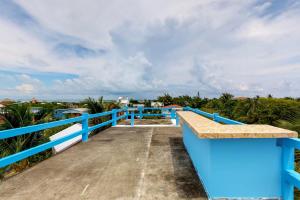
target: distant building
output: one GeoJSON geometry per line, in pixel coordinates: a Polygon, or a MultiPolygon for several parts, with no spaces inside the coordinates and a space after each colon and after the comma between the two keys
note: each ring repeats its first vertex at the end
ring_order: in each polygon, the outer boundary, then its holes
{"type": "Polygon", "coordinates": [[[44,108],[40,107],[31,107],[30,112],[34,114],[38,113],[44,108]]]}
{"type": "Polygon", "coordinates": [[[132,104],[133,107],[144,107],[146,105],[142,104],[138,103],[140,104],[132,104]]]}
{"type": "Polygon", "coordinates": [[[119,97],[118,99],[118,103],[123,107],[125,107],[129,105],[129,98],[127,97],[119,97]]]}
{"type": "Polygon", "coordinates": [[[35,98],[33,97],[31,101],[32,104],[36,104],[40,102],[35,98]]]}
{"type": "MultiPolygon", "coordinates": [[[[2,104],[0,104],[0,114],[3,114],[5,106],[2,104]]],[[[4,122],[3,121],[0,117],[0,124],[4,122]]]]}
{"type": "Polygon", "coordinates": [[[239,100],[244,100],[248,99],[248,97],[238,96],[240,97],[235,97],[232,99],[239,100]]]}
{"type": "Polygon", "coordinates": [[[176,104],[171,104],[173,105],[163,106],[165,107],[162,107],[166,109],[162,110],[162,113],[165,114],[170,114],[170,110],[171,108],[177,110],[182,110],[182,106],[180,106],[176,104]]]}
{"type": "Polygon", "coordinates": [[[5,106],[9,105],[15,102],[15,101],[8,98],[3,99],[1,102],[0,100],[0,104],[1,104],[5,106]]]}
{"type": "Polygon", "coordinates": [[[172,104],[172,105],[165,106],[162,108],[171,108],[180,109],[183,107],[176,104],[172,104]]]}
{"type": "Polygon", "coordinates": [[[164,105],[162,102],[154,101],[151,102],[151,107],[163,107],[164,105]]]}
{"type": "Polygon", "coordinates": [[[54,117],[60,119],[64,118],[68,115],[71,115],[71,117],[74,117],[82,115],[84,113],[86,113],[90,110],[87,108],[70,108],[68,109],[58,109],[54,110],[54,117]]]}

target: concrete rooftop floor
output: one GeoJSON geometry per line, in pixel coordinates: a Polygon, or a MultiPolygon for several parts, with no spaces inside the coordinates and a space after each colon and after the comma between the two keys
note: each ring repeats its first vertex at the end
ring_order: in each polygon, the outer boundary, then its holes
{"type": "Polygon", "coordinates": [[[11,178],[0,183],[0,200],[43,200],[68,199],[75,200],[79,199],[128,200],[148,200],[157,199],[162,200],[199,199],[207,199],[205,192],[199,181],[195,171],[182,143],[181,128],[173,127],[113,127],[101,132],[95,136],[91,137],[87,143],[80,143],[65,151],[48,159],[25,171],[11,178]]]}

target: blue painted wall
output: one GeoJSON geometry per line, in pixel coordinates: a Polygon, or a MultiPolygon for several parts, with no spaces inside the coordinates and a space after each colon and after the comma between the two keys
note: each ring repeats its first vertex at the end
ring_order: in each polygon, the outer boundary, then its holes
{"type": "Polygon", "coordinates": [[[281,148],[276,145],[276,139],[199,139],[185,123],[183,126],[183,137],[184,143],[196,170],[210,198],[223,198],[221,197],[234,198],[242,197],[244,198],[275,197],[279,198],[281,195],[281,148]]]}

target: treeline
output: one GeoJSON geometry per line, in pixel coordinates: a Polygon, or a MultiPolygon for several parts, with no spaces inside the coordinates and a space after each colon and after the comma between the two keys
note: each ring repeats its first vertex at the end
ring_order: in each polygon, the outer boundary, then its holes
{"type": "Polygon", "coordinates": [[[191,96],[185,95],[183,96],[173,97],[168,94],[163,95],[158,97],[157,100],[164,103],[164,105],[168,105],[175,104],[182,106],[189,106],[194,108],[198,108],[205,111],[212,113],[218,113],[223,116],[249,124],[268,124],[300,132],[300,99],[290,98],[274,98],[270,95],[267,97],[261,97],[257,96],[253,98],[241,97],[235,97],[231,94],[227,93],[223,93],[219,98],[201,98],[199,95],[195,96],[191,96]]]}

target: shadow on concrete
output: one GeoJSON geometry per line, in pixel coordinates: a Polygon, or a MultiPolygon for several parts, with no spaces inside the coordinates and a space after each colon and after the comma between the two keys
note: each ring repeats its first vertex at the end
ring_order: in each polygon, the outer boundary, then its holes
{"type": "Polygon", "coordinates": [[[171,137],[170,139],[169,137],[169,142],[171,150],[173,167],[174,167],[175,182],[177,191],[180,198],[207,198],[207,196],[199,179],[190,159],[189,155],[185,149],[182,138],[180,137],[171,137]]]}

